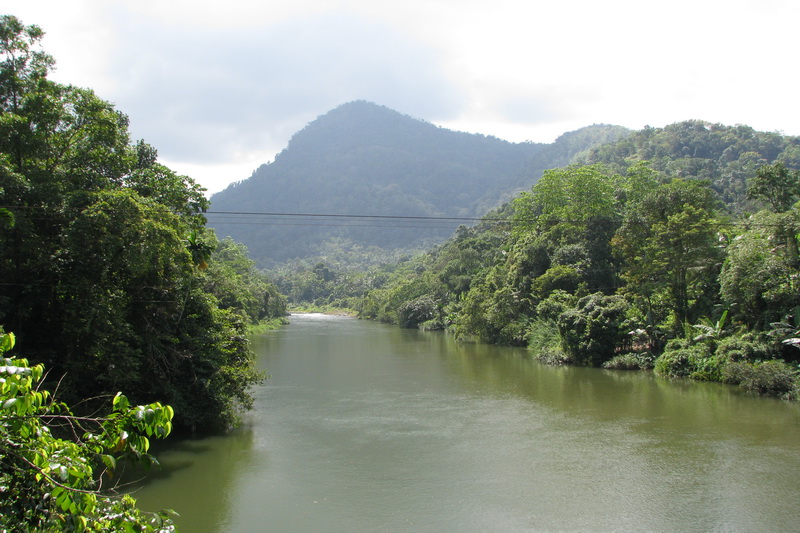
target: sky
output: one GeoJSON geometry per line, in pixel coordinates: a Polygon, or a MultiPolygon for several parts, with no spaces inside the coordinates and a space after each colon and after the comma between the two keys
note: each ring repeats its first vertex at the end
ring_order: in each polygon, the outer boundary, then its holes
{"type": "Polygon", "coordinates": [[[615,124],[635,129],[697,119],[800,136],[798,47],[796,37],[800,3],[795,0],[547,0],[291,0],[24,0],[0,11],[44,29],[43,48],[57,60],[51,79],[91,89],[129,116],[133,140],[143,139],[158,150],[160,161],[179,173],[191,176],[211,193],[246,178],[286,147],[290,138],[312,120],[346,102],[363,99],[449,129],[495,136],[513,142],[552,142],[560,135],[595,123],[615,124]]]}

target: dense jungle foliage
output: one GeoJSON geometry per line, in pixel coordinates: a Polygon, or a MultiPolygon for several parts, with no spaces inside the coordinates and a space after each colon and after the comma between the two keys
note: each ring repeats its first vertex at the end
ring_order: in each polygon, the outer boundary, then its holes
{"type": "Polygon", "coordinates": [[[284,300],[248,258],[246,248],[227,239],[220,241],[204,225],[208,201],[197,183],[158,163],[156,150],[142,141],[131,142],[127,117],[88,89],[58,84],[47,78],[54,60],[40,49],[41,30],[6,15],[0,25],[0,206],[6,215],[0,228],[0,324],[16,334],[18,350],[33,362],[46,364],[49,380],[58,381],[61,397],[71,402],[124,391],[135,403],[163,402],[174,407],[176,428],[202,430],[225,427],[233,423],[240,408],[250,406],[249,387],[263,378],[254,368],[245,333],[246,325],[285,314],[284,300]]]}
{"type": "Polygon", "coordinates": [[[800,230],[800,177],[797,158],[800,138],[691,120],[661,129],[650,128],[584,154],[585,164],[547,171],[534,187],[488,215],[474,227],[461,227],[451,240],[429,252],[386,267],[362,273],[338,273],[323,263],[280,282],[291,298],[351,307],[362,317],[413,327],[450,330],[460,336],[495,343],[529,346],[541,361],[620,368],[654,368],[660,375],[728,382],[759,393],[787,396],[797,395],[797,364],[800,359],[800,316],[798,234],[800,230]]]}
{"type": "Polygon", "coordinates": [[[245,247],[205,229],[207,200],[197,183],[158,163],[156,150],[142,141],[131,142],[127,117],[88,89],[58,84],[47,78],[55,61],[39,47],[44,32],[36,26],[25,26],[14,16],[0,17],[0,325],[0,530],[9,531],[175,531],[168,513],[145,514],[138,510],[132,497],[118,494],[109,480],[126,458],[149,463],[149,438],[163,438],[175,428],[203,431],[225,429],[235,422],[240,411],[251,406],[250,386],[264,379],[255,368],[245,333],[247,326],[284,317],[286,300],[249,259],[245,247]],[[24,359],[6,354],[15,346],[24,359]]]}
{"type": "Polygon", "coordinates": [[[346,256],[346,263],[372,264],[376,258],[387,260],[399,251],[427,248],[450,237],[460,222],[386,222],[335,218],[239,215],[230,213],[401,215],[408,217],[476,217],[531,186],[545,169],[563,166],[590,148],[625,136],[629,131],[617,126],[597,125],[565,134],[551,144],[511,143],[497,138],[448,130],[366,101],[345,103],[313,121],[295,135],[273,162],[257,169],[251,177],[212,196],[209,222],[221,237],[229,235],[246,245],[259,266],[273,268],[296,259],[335,255],[346,256]]]}

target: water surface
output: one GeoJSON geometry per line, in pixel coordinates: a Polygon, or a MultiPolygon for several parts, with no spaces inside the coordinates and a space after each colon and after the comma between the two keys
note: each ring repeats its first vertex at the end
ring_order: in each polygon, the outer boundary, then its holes
{"type": "Polygon", "coordinates": [[[178,525],[183,532],[560,531],[787,531],[800,529],[800,410],[796,404],[749,396],[725,385],[663,380],[649,374],[546,366],[531,361],[524,350],[458,343],[446,334],[404,329],[342,317],[294,315],[289,326],[253,339],[260,363],[272,376],[257,392],[256,410],[248,416],[245,426],[231,435],[172,444],[158,455],[165,469],[136,494],[143,508],[173,508],[181,513],[178,525]]]}

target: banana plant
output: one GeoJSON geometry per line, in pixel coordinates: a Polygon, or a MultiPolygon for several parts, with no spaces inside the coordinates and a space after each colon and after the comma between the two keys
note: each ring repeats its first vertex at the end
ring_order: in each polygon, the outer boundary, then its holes
{"type": "Polygon", "coordinates": [[[693,338],[693,341],[697,342],[712,339],[717,339],[725,335],[729,331],[725,328],[725,324],[729,310],[725,310],[717,321],[715,323],[707,317],[700,318],[700,323],[692,325],[694,326],[692,327],[701,331],[701,333],[693,338]]]}

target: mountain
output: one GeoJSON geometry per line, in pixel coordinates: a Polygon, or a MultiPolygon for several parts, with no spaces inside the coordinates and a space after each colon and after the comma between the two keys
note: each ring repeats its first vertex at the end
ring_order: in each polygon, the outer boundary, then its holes
{"type": "Polygon", "coordinates": [[[247,245],[257,264],[267,268],[294,258],[322,256],[333,242],[338,249],[371,250],[376,254],[423,246],[446,239],[463,220],[442,220],[438,217],[480,217],[521,190],[530,188],[546,169],[563,166],[592,147],[625,137],[629,131],[618,126],[596,125],[563,135],[552,144],[513,143],[489,136],[451,131],[369,102],[357,101],[344,104],[317,118],[293,136],[285,149],[269,164],[262,165],[249,177],[212,196],[209,223],[220,237],[229,236],[247,245]],[[370,217],[401,216],[405,219],[370,217]],[[263,213],[254,216],[232,213],[263,213]],[[309,217],[300,214],[327,215],[309,217]]]}

